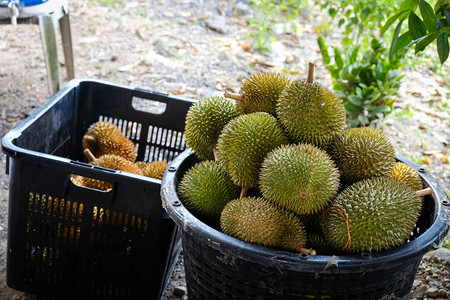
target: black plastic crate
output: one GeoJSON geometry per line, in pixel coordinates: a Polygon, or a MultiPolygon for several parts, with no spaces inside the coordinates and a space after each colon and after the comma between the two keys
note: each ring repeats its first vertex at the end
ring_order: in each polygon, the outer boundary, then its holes
{"type": "Polygon", "coordinates": [[[151,161],[162,160],[169,162],[185,149],[183,133],[186,113],[193,100],[123,86],[97,80],[78,79],[71,81],[42,107],[2,138],[2,150],[8,157],[6,171],[10,177],[9,194],[7,272],[7,283],[11,288],[32,293],[75,299],[159,299],[166,284],[180,249],[180,241],[176,226],[162,208],[160,194],[161,180],[92,166],[84,162],[81,144],[82,137],[91,124],[100,120],[114,122],[137,146],[137,160],[151,161]],[[113,190],[106,192],[77,186],[70,179],[77,174],[113,183],[113,190]]]}

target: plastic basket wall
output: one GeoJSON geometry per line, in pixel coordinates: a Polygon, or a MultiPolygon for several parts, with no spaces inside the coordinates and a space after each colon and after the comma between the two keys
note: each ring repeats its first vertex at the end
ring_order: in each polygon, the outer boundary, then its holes
{"type": "Polygon", "coordinates": [[[159,299],[179,250],[180,244],[175,225],[162,208],[160,194],[160,180],[92,166],[84,163],[81,145],[82,137],[91,124],[100,120],[113,121],[137,146],[137,160],[151,161],[164,160],[169,162],[185,148],[183,133],[185,117],[192,100],[145,91],[93,80],[73,80],[40,109],[2,139],[3,150],[7,155],[7,170],[10,180],[7,270],[7,283],[10,287],[27,292],[79,299],[159,299]],[[113,190],[106,192],[77,186],[70,179],[77,174],[113,183],[113,190]],[[156,108],[149,111],[148,107],[156,108]]]}
{"type": "MultiPolygon", "coordinates": [[[[307,254],[275,250],[244,242],[226,235],[202,222],[193,215],[183,206],[176,193],[178,183],[185,172],[197,162],[194,155],[187,151],[175,159],[171,165],[170,171],[166,173],[162,183],[162,193],[163,205],[170,216],[179,226],[182,231],[182,242],[188,292],[189,299],[262,299],[266,300],[279,299],[378,299],[386,295],[405,296],[411,289],[416,272],[423,255],[441,242],[448,232],[448,218],[445,209],[449,209],[449,203],[445,193],[432,177],[420,170],[420,174],[425,186],[431,186],[434,195],[426,196],[421,214],[409,242],[399,247],[371,254],[326,256],[322,255],[311,256],[307,254]]],[[[410,163],[399,156],[399,160],[410,163]]]]}

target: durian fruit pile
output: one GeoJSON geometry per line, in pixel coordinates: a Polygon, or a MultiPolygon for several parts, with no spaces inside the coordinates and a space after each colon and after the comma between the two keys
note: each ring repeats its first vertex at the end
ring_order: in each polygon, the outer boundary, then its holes
{"type": "MultiPolygon", "coordinates": [[[[134,143],[124,135],[116,125],[110,122],[103,121],[99,121],[92,124],[84,135],[82,141],[82,145],[83,151],[89,164],[105,168],[127,172],[154,178],[161,179],[168,165],[166,161],[156,161],[150,162],[140,161],[136,161],[136,149],[134,143]]],[[[100,190],[107,191],[112,190],[112,183],[81,176],[77,176],[71,179],[75,184],[100,190]]]]}
{"type": "Polygon", "coordinates": [[[313,80],[314,65],[310,64],[308,75],[305,79],[291,80],[279,74],[267,73],[256,74],[244,82],[239,94],[226,92],[223,96],[213,96],[200,100],[191,106],[186,116],[185,131],[186,145],[192,149],[200,161],[189,169],[180,180],[178,191],[183,204],[196,216],[227,234],[244,241],[277,249],[314,254],[351,253],[378,251],[400,245],[406,242],[414,228],[422,207],[422,198],[415,192],[422,189],[422,182],[416,171],[407,164],[396,162],[394,149],[391,143],[380,130],[368,127],[346,129],[346,115],[342,101],[321,84],[313,80]]]}

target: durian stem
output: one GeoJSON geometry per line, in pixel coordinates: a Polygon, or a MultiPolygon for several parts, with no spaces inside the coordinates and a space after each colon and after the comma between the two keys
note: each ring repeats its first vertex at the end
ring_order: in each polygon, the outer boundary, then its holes
{"type": "Polygon", "coordinates": [[[84,153],[84,154],[87,158],[89,162],[95,160],[96,158],[89,149],[85,149],[83,153],[84,153]]]}
{"type": "Polygon", "coordinates": [[[431,193],[433,192],[431,188],[432,187],[429,187],[418,191],[416,191],[416,195],[420,197],[427,195],[433,194],[431,193]]]}
{"type": "Polygon", "coordinates": [[[241,198],[247,197],[246,196],[249,189],[248,187],[242,187],[240,197],[241,198]]]}
{"type": "Polygon", "coordinates": [[[308,83],[312,84],[314,80],[314,64],[313,62],[309,62],[309,67],[308,72],[307,83],[308,83]]]}
{"type": "Polygon", "coordinates": [[[90,135],[87,134],[83,136],[83,140],[86,141],[95,142],[96,140],[96,138],[90,135]]]}
{"type": "Polygon", "coordinates": [[[216,146],[211,150],[213,150],[214,158],[217,163],[218,160],[217,151],[217,147],[216,146]]]}
{"type": "Polygon", "coordinates": [[[301,246],[300,246],[296,248],[296,251],[302,253],[306,253],[312,255],[316,255],[316,251],[313,249],[308,249],[301,246]]]}
{"type": "Polygon", "coordinates": [[[237,101],[242,101],[243,99],[243,95],[235,93],[230,93],[232,92],[225,91],[224,96],[224,97],[236,100],[237,101]]]}

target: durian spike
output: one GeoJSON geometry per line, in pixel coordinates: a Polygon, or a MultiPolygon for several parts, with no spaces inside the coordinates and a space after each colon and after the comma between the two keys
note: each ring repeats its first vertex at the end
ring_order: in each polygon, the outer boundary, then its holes
{"type": "Polygon", "coordinates": [[[84,152],[84,154],[88,160],[90,162],[96,159],[96,158],[89,149],[85,149],[84,152]]]}
{"type": "Polygon", "coordinates": [[[308,83],[312,84],[314,80],[314,64],[313,62],[309,62],[309,67],[308,72],[307,83],[308,83]]]}
{"type": "Polygon", "coordinates": [[[295,249],[297,252],[310,254],[311,255],[316,255],[316,251],[313,249],[308,249],[301,246],[300,246],[295,249]]]}
{"type": "Polygon", "coordinates": [[[225,91],[224,96],[226,98],[233,99],[237,101],[242,101],[244,97],[243,95],[235,93],[230,93],[232,92],[225,91]]]}
{"type": "Polygon", "coordinates": [[[416,191],[416,195],[420,197],[427,195],[433,194],[431,193],[433,192],[431,188],[432,187],[429,187],[418,191],[416,191]]]}
{"type": "Polygon", "coordinates": [[[217,147],[216,146],[212,148],[214,155],[215,162],[216,161],[218,161],[217,151],[217,147]]]}
{"type": "Polygon", "coordinates": [[[240,197],[241,198],[247,197],[246,196],[249,189],[248,187],[242,187],[240,197]]]}

